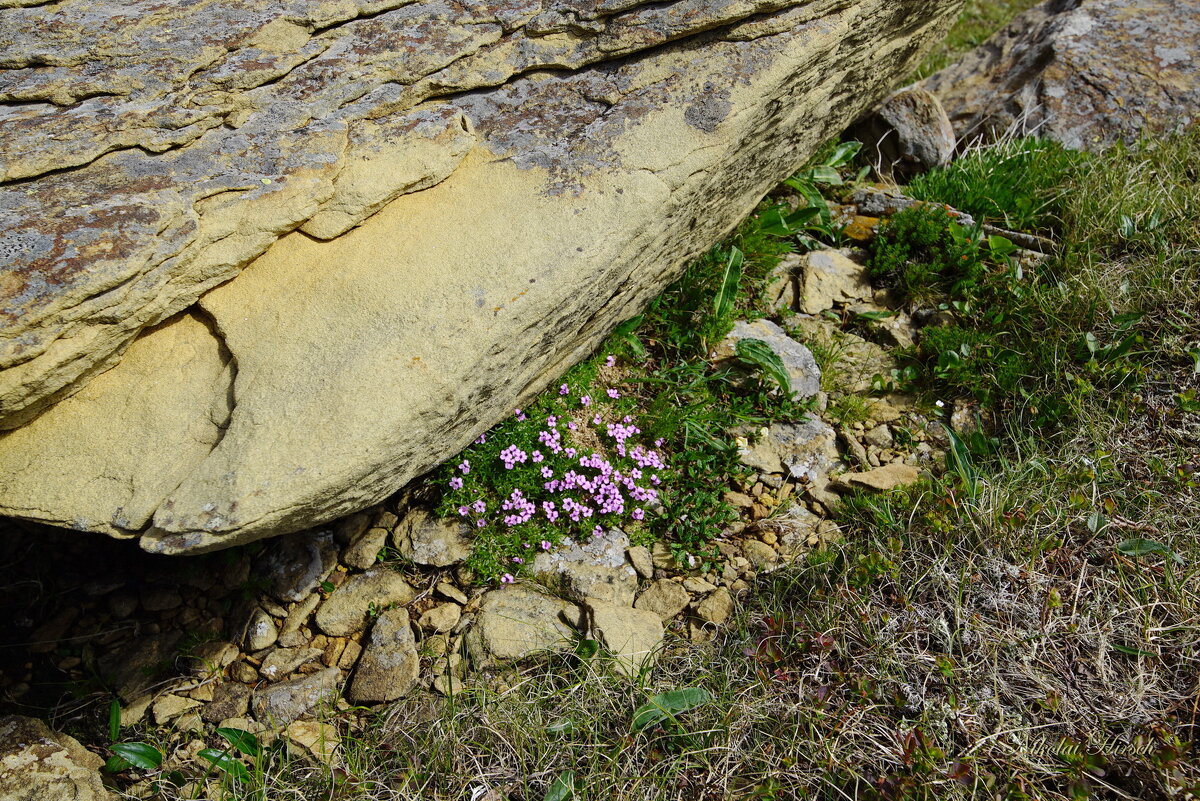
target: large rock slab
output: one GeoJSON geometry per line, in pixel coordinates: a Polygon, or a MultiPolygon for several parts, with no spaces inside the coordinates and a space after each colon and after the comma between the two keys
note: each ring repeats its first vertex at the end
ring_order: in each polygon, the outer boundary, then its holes
{"type": "Polygon", "coordinates": [[[1200,17],[1194,0],[1048,0],[1021,15],[956,64],[946,68],[918,84],[940,98],[960,139],[994,139],[1010,131],[1053,139],[1072,149],[1101,149],[1117,141],[1134,142],[1142,131],[1186,126],[1200,119],[1200,67],[1196,66],[1200,44],[1200,17]]]}
{"type": "MultiPolygon", "coordinates": [[[[683,0],[674,3],[582,2],[561,8],[527,0],[493,5],[392,2],[217,2],[137,14],[114,1],[4,9],[2,101],[0,156],[9,185],[0,191],[0,270],[0,425],[17,426],[116,362],[148,324],[181,325],[175,314],[198,302],[212,328],[188,333],[197,347],[218,350],[230,366],[232,409],[215,445],[197,453],[142,535],[143,548],[168,553],[203,551],[310,527],[379,501],[462,446],[593,348],[616,323],[635,313],[693,257],[734,225],[772,185],[906,73],[961,5],[930,0],[683,0]]],[[[29,454],[28,483],[44,485],[46,495],[3,504],[14,514],[66,520],[54,498],[108,468],[103,459],[73,483],[39,465],[37,436],[10,448],[29,454]]],[[[96,500],[75,515],[88,530],[109,531],[118,503],[96,500]]],[[[173,412],[177,434],[156,436],[157,452],[185,443],[191,409],[173,412]]],[[[123,395],[110,388],[113,406],[98,402],[71,424],[80,430],[111,414],[123,395]]]]}

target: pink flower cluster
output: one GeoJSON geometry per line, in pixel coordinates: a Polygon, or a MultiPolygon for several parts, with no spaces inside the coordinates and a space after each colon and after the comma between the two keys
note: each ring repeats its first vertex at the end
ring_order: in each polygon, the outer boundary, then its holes
{"type": "Polygon", "coordinates": [[[536,505],[525,498],[520,489],[514,489],[509,498],[502,503],[502,509],[514,512],[504,517],[504,522],[506,526],[512,527],[529,521],[537,510],[536,505]]]}
{"type": "Polygon", "coordinates": [[[506,470],[512,470],[516,464],[526,462],[528,458],[528,454],[515,445],[510,445],[500,453],[501,460],[504,464],[506,470]]]}
{"type": "MultiPolygon", "coordinates": [[[[533,548],[550,549],[557,536],[541,539],[541,532],[557,531],[578,536],[588,531],[599,538],[609,527],[646,519],[648,510],[659,506],[660,472],[669,469],[661,454],[662,439],[651,448],[634,440],[642,432],[630,415],[615,419],[600,407],[604,401],[621,398],[621,392],[610,388],[598,400],[588,395],[577,396],[578,404],[571,413],[547,414],[544,426],[519,428],[519,438],[499,451],[498,459],[506,471],[517,471],[507,485],[520,484],[498,500],[499,509],[489,519],[487,504],[481,498],[457,507],[458,514],[481,528],[500,524],[515,535],[509,547],[519,553],[533,548]],[[569,440],[583,432],[594,439],[598,435],[604,446],[600,451],[578,452],[569,440]]],[[[449,489],[460,495],[488,491],[473,478],[465,479],[472,471],[470,461],[464,458],[448,481],[449,489]]],[[[522,565],[525,559],[510,550],[504,555],[506,565],[522,565]]],[[[571,394],[567,383],[558,387],[561,395],[571,394]]],[[[518,420],[530,419],[519,409],[513,411],[518,420]]],[[[514,579],[506,572],[500,579],[506,583],[514,579]]],[[[564,398],[565,408],[571,408],[571,398],[564,398]]]]}

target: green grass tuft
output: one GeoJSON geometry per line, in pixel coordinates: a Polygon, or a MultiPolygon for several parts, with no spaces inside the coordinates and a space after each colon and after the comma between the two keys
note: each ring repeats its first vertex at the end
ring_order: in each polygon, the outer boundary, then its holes
{"type": "Polygon", "coordinates": [[[1086,168],[1085,157],[1050,141],[1034,139],[1015,139],[971,150],[946,167],[935,169],[914,179],[908,186],[908,194],[917,199],[945,203],[974,216],[976,220],[1020,231],[1052,231],[1061,225],[1063,188],[1077,169],[1086,168]]]}

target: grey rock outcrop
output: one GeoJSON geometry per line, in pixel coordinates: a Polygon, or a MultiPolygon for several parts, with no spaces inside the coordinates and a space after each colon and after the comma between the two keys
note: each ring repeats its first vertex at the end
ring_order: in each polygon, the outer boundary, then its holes
{"type": "Polygon", "coordinates": [[[1194,0],[1048,0],[1027,11],[958,62],[917,84],[940,98],[960,140],[993,139],[1009,132],[1053,139],[1072,149],[1101,149],[1117,141],[1134,142],[1143,131],[1182,128],[1200,119],[1200,18],[1194,0]]]}
{"type": "Polygon", "coordinates": [[[905,74],[954,17],[961,3],[930,0],[683,0],[671,3],[583,1],[565,9],[530,0],[497,5],[375,0],[177,4],[150,15],[117,0],[1,8],[0,153],[0,426],[16,430],[0,439],[0,512],[64,526],[139,538],[143,548],[160,553],[201,552],[317,526],[380,501],[463,446],[589,351],[750,210],[769,188],[905,74]],[[146,421],[119,418],[143,389],[146,421]]]}

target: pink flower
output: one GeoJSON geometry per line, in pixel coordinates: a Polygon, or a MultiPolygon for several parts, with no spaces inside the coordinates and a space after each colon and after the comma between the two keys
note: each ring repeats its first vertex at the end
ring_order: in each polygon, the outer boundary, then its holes
{"type": "Polygon", "coordinates": [[[465,460],[456,467],[464,474],[468,474],[470,471],[470,464],[469,460],[465,460]]]}
{"type": "Polygon", "coordinates": [[[501,583],[510,584],[514,582],[514,578],[511,574],[505,573],[500,578],[501,583]]]}
{"type": "Polygon", "coordinates": [[[601,425],[601,417],[599,414],[595,414],[592,420],[593,425],[601,425]]]}
{"type": "Polygon", "coordinates": [[[580,398],[581,404],[585,407],[590,406],[592,401],[590,395],[585,395],[580,398]]]}
{"type": "Polygon", "coordinates": [[[481,435],[475,440],[475,444],[482,444],[486,443],[486,433],[481,435]]]}
{"type": "Polygon", "coordinates": [[[541,549],[545,551],[550,550],[551,546],[550,542],[546,540],[542,540],[540,544],[541,549]]]}
{"type": "Polygon", "coordinates": [[[459,516],[467,516],[470,510],[467,506],[461,506],[457,509],[459,516]]]}
{"type": "Polygon", "coordinates": [[[593,530],[593,536],[598,538],[603,535],[603,527],[600,525],[596,525],[593,530]]]}
{"type": "Polygon", "coordinates": [[[606,366],[610,367],[614,366],[615,362],[615,356],[609,355],[606,360],[606,366]]]}
{"type": "Polygon", "coordinates": [[[645,515],[644,511],[640,508],[635,508],[631,513],[632,518],[635,520],[643,520],[645,515]]]}
{"type": "Polygon", "coordinates": [[[614,388],[608,388],[607,393],[608,397],[613,398],[611,399],[616,399],[620,397],[619,391],[614,388]]]}
{"type": "Polygon", "coordinates": [[[512,563],[521,564],[525,561],[522,557],[515,556],[511,558],[512,563]]]}
{"type": "Polygon", "coordinates": [[[560,395],[565,395],[569,394],[569,387],[567,383],[561,384],[559,389],[560,395]]]}
{"type": "Polygon", "coordinates": [[[486,520],[481,518],[476,521],[476,525],[478,528],[482,528],[486,526],[486,520]]]}

